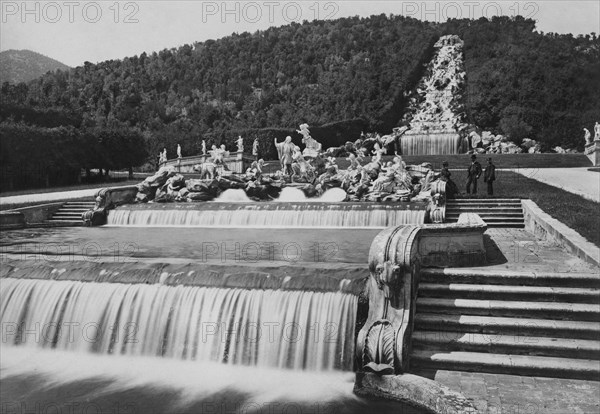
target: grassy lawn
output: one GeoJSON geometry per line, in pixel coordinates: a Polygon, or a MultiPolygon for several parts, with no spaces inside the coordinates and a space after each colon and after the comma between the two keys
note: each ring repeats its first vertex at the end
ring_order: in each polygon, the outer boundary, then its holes
{"type": "MultiPolygon", "coordinates": [[[[600,227],[599,204],[580,196],[540,182],[511,171],[496,171],[497,179],[494,183],[494,198],[513,198],[530,199],[548,214],[576,231],[591,242],[600,247],[600,227]]],[[[466,171],[452,171],[452,178],[462,193],[460,198],[467,198],[466,192],[466,171]]],[[[469,198],[487,198],[487,186],[480,177],[477,197],[470,194],[469,198]]]]}

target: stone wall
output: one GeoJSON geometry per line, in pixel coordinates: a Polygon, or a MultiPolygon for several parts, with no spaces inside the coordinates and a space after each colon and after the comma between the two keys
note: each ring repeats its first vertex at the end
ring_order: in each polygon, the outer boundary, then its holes
{"type": "Polygon", "coordinates": [[[561,222],[555,219],[538,207],[537,204],[530,200],[522,200],[522,204],[524,215],[526,230],[534,234],[538,239],[555,243],[559,245],[572,254],[593,265],[600,266],[600,249],[591,243],[578,233],[561,222]]]}
{"type": "Polygon", "coordinates": [[[600,164],[600,140],[597,140],[585,146],[585,151],[584,151],[586,155],[591,161],[594,166],[599,166],[600,164]]]}

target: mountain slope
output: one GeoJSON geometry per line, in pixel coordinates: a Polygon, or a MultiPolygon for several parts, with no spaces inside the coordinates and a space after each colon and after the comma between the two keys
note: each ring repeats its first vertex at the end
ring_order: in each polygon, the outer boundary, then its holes
{"type": "Polygon", "coordinates": [[[58,69],[63,70],[69,70],[70,67],[58,61],[29,50],[7,50],[0,53],[0,84],[7,81],[11,83],[28,82],[45,74],[49,71],[54,71],[58,69]]]}

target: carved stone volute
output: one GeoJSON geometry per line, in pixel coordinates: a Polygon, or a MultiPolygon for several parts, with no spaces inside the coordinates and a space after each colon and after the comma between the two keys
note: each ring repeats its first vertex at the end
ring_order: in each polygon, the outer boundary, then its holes
{"type": "Polygon", "coordinates": [[[413,323],[416,307],[416,297],[421,266],[445,267],[450,266],[479,266],[485,263],[486,257],[483,236],[487,226],[476,214],[460,215],[458,224],[406,225],[384,229],[375,238],[371,246],[369,256],[369,266],[370,276],[366,284],[366,293],[369,303],[367,319],[357,337],[356,355],[359,371],[370,372],[380,375],[398,375],[406,372],[409,368],[409,360],[413,323]]]}
{"type": "Polygon", "coordinates": [[[411,333],[411,318],[415,292],[413,275],[415,270],[411,264],[411,254],[414,238],[419,230],[419,226],[408,225],[385,229],[377,235],[372,244],[369,256],[370,277],[367,283],[367,291],[369,299],[369,313],[365,324],[358,335],[357,354],[360,369],[369,372],[374,372],[381,375],[398,374],[404,371],[408,349],[404,349],[404,345],[410,342],[405,337],[411,333]]]}

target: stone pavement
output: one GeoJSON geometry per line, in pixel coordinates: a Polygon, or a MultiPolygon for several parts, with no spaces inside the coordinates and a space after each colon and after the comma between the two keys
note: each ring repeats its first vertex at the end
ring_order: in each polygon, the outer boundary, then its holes
{"type": "Polygon", "coordinates": [[[600,412],[600,382],[579,380],[520,376],[495,374],[448,371],[439,370],[435,374],[434,379],[454,391],[459,392],[473,401],[482,414],[551,414],[594,413],[600,412]]]}
{"type": "Polygon", "coordinates": [[[56,201],[78,199],[92,197],[97,193],[99,189],[107,187],[105,185],[100,187],[96,188],[82,190],[66,191],[45,193],[31,194],[4,197],[0,196],[0,205],[18,205],[28,203],[48,203],[56,201]]]}
{"type": "Polygon", "coordinates": [[[586,168],[547,168],[539,169],[525,168],[523,169],[516,169],[511,171],[517,172],[529,178],[554,186],[597,202],[600,202],[600,173],[591,171],[586,168]]]}
{"type": "MultiPolygon", "coordinates": [[[[473,401],[482,414],[547,414],[600,413],[600,382],[568,379],[534,377],[498,374],[438,370],[416,373],[435,380],[453,390],[461,393],[473,401]]],[[[525,272],[588,273],[600,276],[600,269],[577,258],[552,243],[538,240],[524,229],[506,229],[488,229],[485,234],[488,265],[484,268],[489,271],[506,272],[525,272]]]]}

